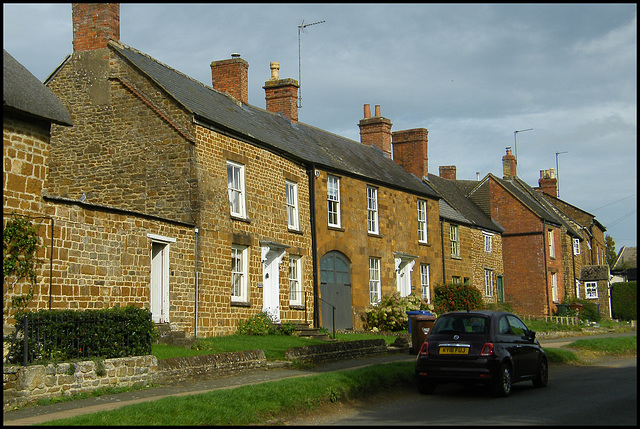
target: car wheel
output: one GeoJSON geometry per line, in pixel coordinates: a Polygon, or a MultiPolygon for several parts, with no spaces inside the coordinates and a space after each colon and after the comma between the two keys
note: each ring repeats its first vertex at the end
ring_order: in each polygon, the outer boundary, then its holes
{"type": "Polygon", "coordinates": [[[498,376],[493,386],[493,391],[496,396],[501,397],[506,397],[510,394],[512,386],[512,378],[511,367],[507,364],[502,364],[498,373],[498,376]]]}
{"type": "Polygon", "coordinates": [[[435,384],[432,382],[422,380],[418,380],[417,383],[418,390],[420,394],[429,395],[433,393],[435,388],[435,384]]]}
{"type": "Polygon", "coordinates": [[[538,387],[538,388],[547,386],[548,380],[548,363],[546,359],[542,358],[539,365],[538,370],[536,377],[532,380],[534,387],[538,387]]]}

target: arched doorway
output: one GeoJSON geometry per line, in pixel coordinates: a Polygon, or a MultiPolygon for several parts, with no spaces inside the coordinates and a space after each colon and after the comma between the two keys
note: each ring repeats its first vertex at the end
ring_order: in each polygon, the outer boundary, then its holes
{"type": "Polygon", "coordinates": [[[353,329],[352,302],[350,272],[350,263],[346,256],[336,251],[332,251],[325,254],[320,261],[320,303],[322,318],[322,325],[326,330],[341,329],[353,329]]]}

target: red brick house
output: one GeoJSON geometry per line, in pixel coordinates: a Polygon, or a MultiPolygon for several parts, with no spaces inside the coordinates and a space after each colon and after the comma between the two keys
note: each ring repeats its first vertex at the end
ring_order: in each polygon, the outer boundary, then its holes
{"type": "MultiPolygon", "coordinates": [[[[194,80],[119,41],[119,4],[73,4],[74,50],[44,83],[70,112],[74,127],[53,126],[40,197],[42,210],[55,219],[51,288],[52,308],[88,309],[133,304],[151,309],[154,320],[195,337],[234,333],[238,322],[260,311],[269,311],[276,321],[328,325],[325,309],[336,305],[345,328],[361,326],[361,312],[383,294],[399,291],[404,294],[430,288],[429,276],[439,276],[438,260],[441,250],[436,234],[438,194],[379,150],[374,140],[353,141],[297,122],[297,81],[279,78],[276,63],[272,63],[272,78],[265,83],[266,110],[247,105],[247,62],[238,57],[211,62],[212,88],[194,80]],[[331,295],[349,291],[349,300],[331,303],[331,295]],[[415,265],[422,275],[410,275],[415,265]]],[[[47,307],[47,293],[43,288],[31,304],[35,308],[47,307]]]]}

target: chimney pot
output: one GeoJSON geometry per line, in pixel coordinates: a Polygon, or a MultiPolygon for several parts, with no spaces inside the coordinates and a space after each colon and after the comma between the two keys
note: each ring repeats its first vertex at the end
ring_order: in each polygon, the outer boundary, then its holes
{"type": "Polygon", "coordinates": [[[364,118],[366,119],[371,117],[370,105],[368,104],[364,104],[364,118]]]}
{"type": "Polygon", "coordinates": [[[299,85],[297,81],[293,79],[279,79],[279,62],[270,62],[271,78],[265,82],[263,89],[265,90],[266,110],[273,113],[279,113],[294,123],[298,123],[298,93],[299,85]]]}
{"type": "Polygon", "coordinates": [[[231,58],[239,58],[242,56],[238,53],[232,53],[231,56],[231,58]]]}
{"type": "Polygon", "coordinates": [[[279,71],[280,65],[279,67],[279,62],[270,62],[271,77],[270,80],[278,80],[279,78],[279,71]]]}
{"type": "Polygon", "coordinates": [[[379,117],[381,116],[380,105],[375,105],[375,117],[379,117]]]}

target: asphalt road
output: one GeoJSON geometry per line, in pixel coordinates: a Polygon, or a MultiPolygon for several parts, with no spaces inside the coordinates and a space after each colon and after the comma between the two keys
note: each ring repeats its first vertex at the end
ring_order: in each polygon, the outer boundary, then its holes
{"type": "Polygon", "coordinates": [[[296,425],[373,426],[432,426],[453,425],[457,426],[536,425],[630,425],[637,426],[637,363],[635,357],[626,359],[607,358],[591,366],[551,365],[549,383],[546,388],[535,389],[530,382],[515,383],[511,396],[507,398],[495,398],[481,386],[470,386],[459,384],[442,385],[437,387],[433,395],[420,395],[417,390],[403,391],[383,400],[360,401],[346,405],[337,405],[332,409],[325,409],[323,413],[288,423],[296,425]]]}

